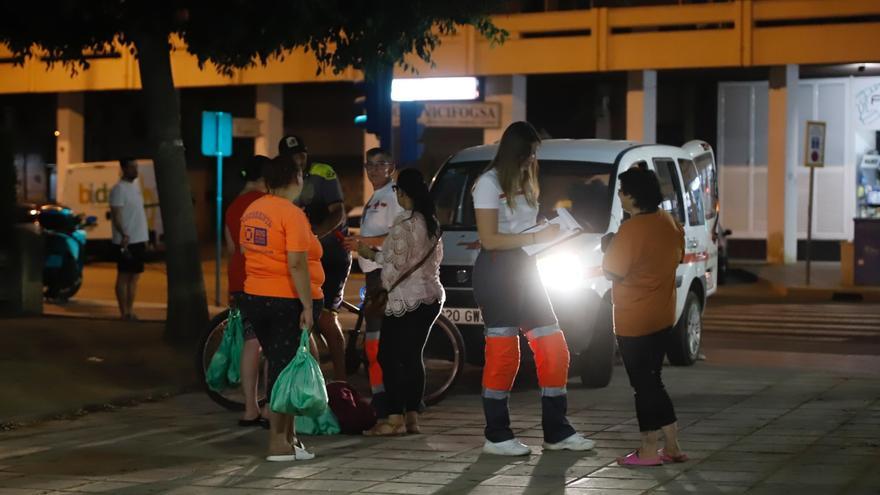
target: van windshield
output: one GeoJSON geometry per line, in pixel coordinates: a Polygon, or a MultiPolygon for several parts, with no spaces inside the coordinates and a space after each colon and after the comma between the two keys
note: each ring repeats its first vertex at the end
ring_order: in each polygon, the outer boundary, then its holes
{"type": "MultiPolygon", "coordinates": [[[[540,204],[540,214],[550,219],[556,216],[554,209],[561,207],[568,208],[587,233],[604,233],[608,226],[614,190],[613,164],[577,161],[539,160],[539,181],[541,189],[540,204]]],[[[438,217],[444,230],[472,230],[476,228],[471,190],[475,181],[488,165],[486,161],[447,163],[433,183],[431,191],[436,204],[438,217]]]]}

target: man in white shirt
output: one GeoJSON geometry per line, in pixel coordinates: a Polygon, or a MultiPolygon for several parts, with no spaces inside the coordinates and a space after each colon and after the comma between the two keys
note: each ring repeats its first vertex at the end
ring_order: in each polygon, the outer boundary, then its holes
{"type": "MultiPolygon", "coordinates": [[[[380,249],[396,217],[404,211],[399,204],[393,186],[392,177],[395,171],[395,164],[390,153],[381,148],[373,148],[367,151],[364,167],[368,178],[373,187],[374,192],[364,207],[359,236],[350,236],[346,238],[345,245],[348,250],[356,251],[358,242],[380,249]]],[[[365,345],[369,364],[369,376],[373,399],[372,404],[380,418],[386,417],[381,369],[377,359],[382,318],[374,319],[367,318],[366,323],[365,345]]],[[[358,262],[366,277],[366,287],[367,295],[382,287],[380,264],[359,256],[358,262]]]]}
{"type": "Polygon", "coordinates": [[[119,160],[122,173],[120,180],[110,191],[109,202],[111,208],[112,230],[112,242],[117,259],[117,276],[115,290],[122,320],[136,320],[133,310],[137,281],[144,268],[144,256],[149,236],[142,192],[138,180],[138,170],[136,160],[129,158],[124,158],[119,160]]]}

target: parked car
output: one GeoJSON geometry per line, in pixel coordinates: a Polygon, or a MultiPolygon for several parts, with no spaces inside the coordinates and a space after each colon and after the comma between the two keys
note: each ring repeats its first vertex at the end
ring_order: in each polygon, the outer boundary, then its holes
{"type": "MultiPolygon", "coordinates": [[[[700,174],[689,151],[679,147],[604,140],[544,140],[538,151],[541,193],[540,213],[550,218],[558,207],[567,208],[583,228],[583,233],[538,255],[538,267],[572,354],[572,367],[585,386],[600,387],[608,384],[612,376],[615,346],[612,329],[611,284],[602,273],[601,239],[604,234],[616,231],[624,217],[617,191],[617,174],[633,166],[647,167],[658,174],[664,196],[662,208],[670,212],[685,227],[686,255],[676,274],[677,291],[675,341],[668,351],[669,361],[676,365],[691,365],[699,356],[703,309],[707,298],[715,289],[709,267],[714,265],[717,254],[705,216],[703,176],[715,181],[714,160],[707,165],[712,173],[700,174]]],[[[441,267],[441,280],[448,294],[444,314],[460,327],[469,353],[468,362],[482,363],[484,344],[482,318],[473,296],[471,274],[480,246],[476,230],[471,190],[476,179],[485,169],[496,153],[497,145],[485,145],[465,149],[453,155],[434,176],[431,188],[444,234],[444,257],[441,267]]]]}

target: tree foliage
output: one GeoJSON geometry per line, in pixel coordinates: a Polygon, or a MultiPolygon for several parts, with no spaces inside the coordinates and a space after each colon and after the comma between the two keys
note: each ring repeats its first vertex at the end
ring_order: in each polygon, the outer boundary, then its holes
{"type": "Polygon", "coordinates": [[[70,64],[74,70],[87,69],[90,57],[112,56],[114,41],[134,50],[133,37],[141,33],[166,36],[176,34],[186,42],[187,48],[203,64],[210,61],[223,73],[284,57],[292,50],[301,48],[313,53],[319,64],[319,71],[329,70],[337,73],[351,66],[369,73],[377,68],[398,64],[411,69],[403,57],[411,53],[428,63],[443,35],[455,33],[460,25],[471,25],[492,42],[503,42],[507,33],[492,24],[487,14],[502,3],[498,0],[455,0],[435,1],[413,0],[262,0],[177,1],[121,0],[61,0],[56,2],[3,2],[0,6],[0,41],[6,44],[19,61],[38,53],[38,46],[48,63],[59,61],[70,64]]]}

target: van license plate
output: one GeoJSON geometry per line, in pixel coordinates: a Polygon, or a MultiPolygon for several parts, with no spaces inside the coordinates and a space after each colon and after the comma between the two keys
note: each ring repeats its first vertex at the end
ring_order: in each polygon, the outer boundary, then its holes
{"type": "Polygon", "coordinates": [[[483,322],[480,310],[477,308],[453,308],[443,307],[443,315],[456,324],[475,325],[482,325],[483,322]]]}

